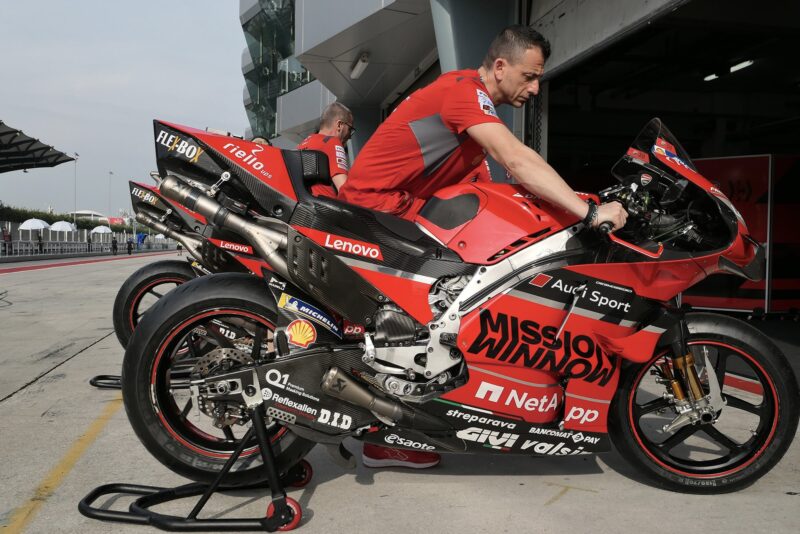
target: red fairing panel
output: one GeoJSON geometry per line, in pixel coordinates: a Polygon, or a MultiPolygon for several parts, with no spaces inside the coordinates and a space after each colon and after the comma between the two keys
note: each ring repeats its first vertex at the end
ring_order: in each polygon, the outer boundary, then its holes
{"type": "Polygon", "coordinates": [[[633,329],[576,315],[572,316],[558,339],[556,333],[566,314],[565,310],[553,308],[509,295],[501,295],[492,299],[482,308],[472,311],[463,318],[458,337],[458,345],[469,363],[478,363],[490,369],[522,367],[569,376],[604,385],[609,381],[619,365],[617,357],[604,351],[593,336],[593,330],[598,329],[620,337],[631,333],[633,329]]]}
{"type": "Polygon", "coordinates": [[[423,325],[429,323],[433,318],[428,299],[431,285],[426,283],[379,272],[374,270],[353,266],[353,270],[355,271],[423,325]]]}
{"type": "Polygon", "coordinates": [[[286,169],[280,149],[232,137],[224,136],[184,126],[161,121],[165,125],[193,136],[236,165],[291,199],[297,202],[297,197],[286,169]]]}
{"type": "MultiPolygon", "coordinates": [[[[553,308],[508,295],[493,298],[481,309],[473,311],[464,318],[457,341],[470,367],[470,380],[467,385],[444,397],[486,409],[491,387],[483,384],[502,385],[487,379],[484,375],[489,373],[518,380],[529,381],[550,394],[555,393],[559,377],[570,377],[566,392],[564,417],[566,428],[605,433],[608,405],[617,387],[620,368],[620,358],[607,350],[608,340],[600,341],[594,331],[602,331],[621,339],[633,333],[633,329],[578,315],[571,316],[560,337],[556,340],[556,333],[566,314],[565,310],[553,308]],[[478,368],[484,372],[475,374],[472,368],[478,368]]],[[[546,422],[551,415],[548,411],[532,413],[503,404],[504,412],[519,416],[530,422],[546,422]]],[[[643,343],[640,338],[636,348],[652,349],[653,343],[643,343]]],[[[648,340],[657,340],[657,334],[644,333],[648,340]]]]}
{"type": "Polygon", "coordinates": [[[234,253],[233,258],[258,277],[263,278],[262,268],[272,272],[273,270],[267,262],[261,259],[252,257],[246,257],[234,253]]]}
{"type": "MultiPolygon", "coordinates": [[[[522,368],[507,368],[505,375],[501,369],[489,369],[487,365],[469,364],[469,381],[463,386],[444,394],[441,398],[479,409],[501,417],[522,420],[536,424],[553,422],[558,415],[564,398],[563,389],[551,373],[522,368]]],[[[461,415],[466,420],[469,415],[461,415]]]]}
{"type": "Polygon", "coordinates": [[[345,236],[336,235],[328,232],[300,226],[295,226],[296,230],[323,247],[327,248],[343,257],[348,256],[354,257],[363,262],[364,267],[354,265],[350,267],[418,321],[425,325],[432,320],[432,314],[428,301],[428,295],[432,284],[421,281],[379,272],[376,267],[384,260],[380,245],[345,236]],[[376,264],[375,268],[368,268],[368,264],[376,264]]]}
{"type": "Polygon", "coordinates": [[[479,200],[477,214],[469,221],[455,228],[445,230],[419,214],[414,221],[459,255],[465,262],[479,264],[491,264],[549,235],[577,222],[577,218],[536,198],[520,185],[485,183],[469,183],[451,186],[436,193],[433,197],[443,200],[455,198],[461,195],[475,195],[479,200]]]}
{"type": "Polygon", "coordinates": [[[661,301],[666,301],[674,297],[679,293],[698,282],[707,276],[702,267],[692,259],[635,263],[622,263],[579,265],[564,267],[568,270],[617,284],[632,287],[636,294],[643,297],[661,301]]]}

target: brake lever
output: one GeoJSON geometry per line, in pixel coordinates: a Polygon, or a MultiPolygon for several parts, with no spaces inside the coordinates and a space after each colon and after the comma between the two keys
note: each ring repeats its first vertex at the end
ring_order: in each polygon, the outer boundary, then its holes
{"type": "Polygon", "coordinates": [[[654,252],[645,249],[619,238],[612,233],[613,225],[610,221],[605,221],[598,226],[598,232],[610,241],[645,256],[653,259],[657,259],[661,257],[664,248],[662,243],[658,243],[658,250],[654,252]]]}

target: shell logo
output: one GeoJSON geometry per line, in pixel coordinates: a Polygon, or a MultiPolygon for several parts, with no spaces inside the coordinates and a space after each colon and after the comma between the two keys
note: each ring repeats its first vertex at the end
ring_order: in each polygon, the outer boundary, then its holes
{"type": "Polygon", "coordinates": [[[299,319],[291,322],[286,329],[289,343],[304,348],[306,348],[317,339],[317,333],[315,327],[308,321],[304,319],[299,319]]]}

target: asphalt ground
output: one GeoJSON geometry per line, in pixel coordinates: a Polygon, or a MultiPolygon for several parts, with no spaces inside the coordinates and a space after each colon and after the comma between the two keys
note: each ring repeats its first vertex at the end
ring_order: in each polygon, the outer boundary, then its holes
{"type": "MultiPolygon", "coordinates": [[[[76,503],[95,486],[115,482],[172,486],[187,482],[153,459],[133,434],[121,405],[119,391],[93,389],[87,381],[96,374],[118,374],[124,354],[112,331],[111,308],[116,291],[129,275],[147,262],[176,258],[175,254],[76,263],[71,260],[47,264],[44,270],[41,263],[14,264],[14,272],[0,267],[0,451],[3,457],[0,490],[0,532],[50,532],[113,533],[156,532],[152,527],[99,522],[79,515],[76,503]]],[[[288,491],[304,507],[300,531],[309,533],[534,532],[616,533],[621,532],[673,533],[680,532],[797,532],[800,524],[800,443],[796,440],[780,464],[753,486],[737,493],[704,497],[667,492],[646,485],[616,452],[601,455],[552,458],[445,455],[440,466],[424,471],[358,468],[349,472],[333,464],[323,448],[315,448],[308,457],[316,475],[307,487],[288,491]]],[[[203,514],[207,517],[260,517],[265,511],[264,491],[250,490],[239,494],[214,496],[203,514]]],[[[800,371],[799,325],[791,322],[757,323],[771,333],[800,371]]],[[[158,507],[164,513],[188,513],[194,503],[185,501],[158,507]]],[[[125,509],[130,499],[101,499],[99,503],[125,509]]],[[[353,441],[345,444],[359,457],[361,445],[353,441]]]]}

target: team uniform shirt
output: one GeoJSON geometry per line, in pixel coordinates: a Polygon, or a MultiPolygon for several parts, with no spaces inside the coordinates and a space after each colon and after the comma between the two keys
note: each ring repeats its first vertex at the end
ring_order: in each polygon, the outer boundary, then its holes
{"type": "Polygon", "coordinates": [[[481,182],[483,183],[492,182],[492,176],[488,161],[487,159],[484,159],[480,165],[467,174],[467,175],[461,182],[469,183],[472,182],[481,182]]]}
{"type": "MultiPolygon", "coordinates": [[[[300,149],[316,150],[325,153],[329,162],[329,168],[331,177],[341,174],[347,175],[349,166],[347,156],[343,146],[338,137],[316,133],[310,135],[296,147],[300,149]]],[[[329,184],[318,183],[312,185],[310,189],[311,194],[315,196],[324,196],[334,198],[338,197],[333,183],[329,184]]]]}
{"type": "Polygon", "coordinates": [[[481,146],[467,135],[466,128],[483,123],[501,123],[485,86],[476,70],[463,70],[446,73],[431,84],[415,92],[407,99],[383,122],[358,155],[345,184],[339,192],[339,198],[350,203],[412,219],[428,198],[441,188],[461,182],[476,171],[485,177],[481,168],[486,154],[481,146]]]}

